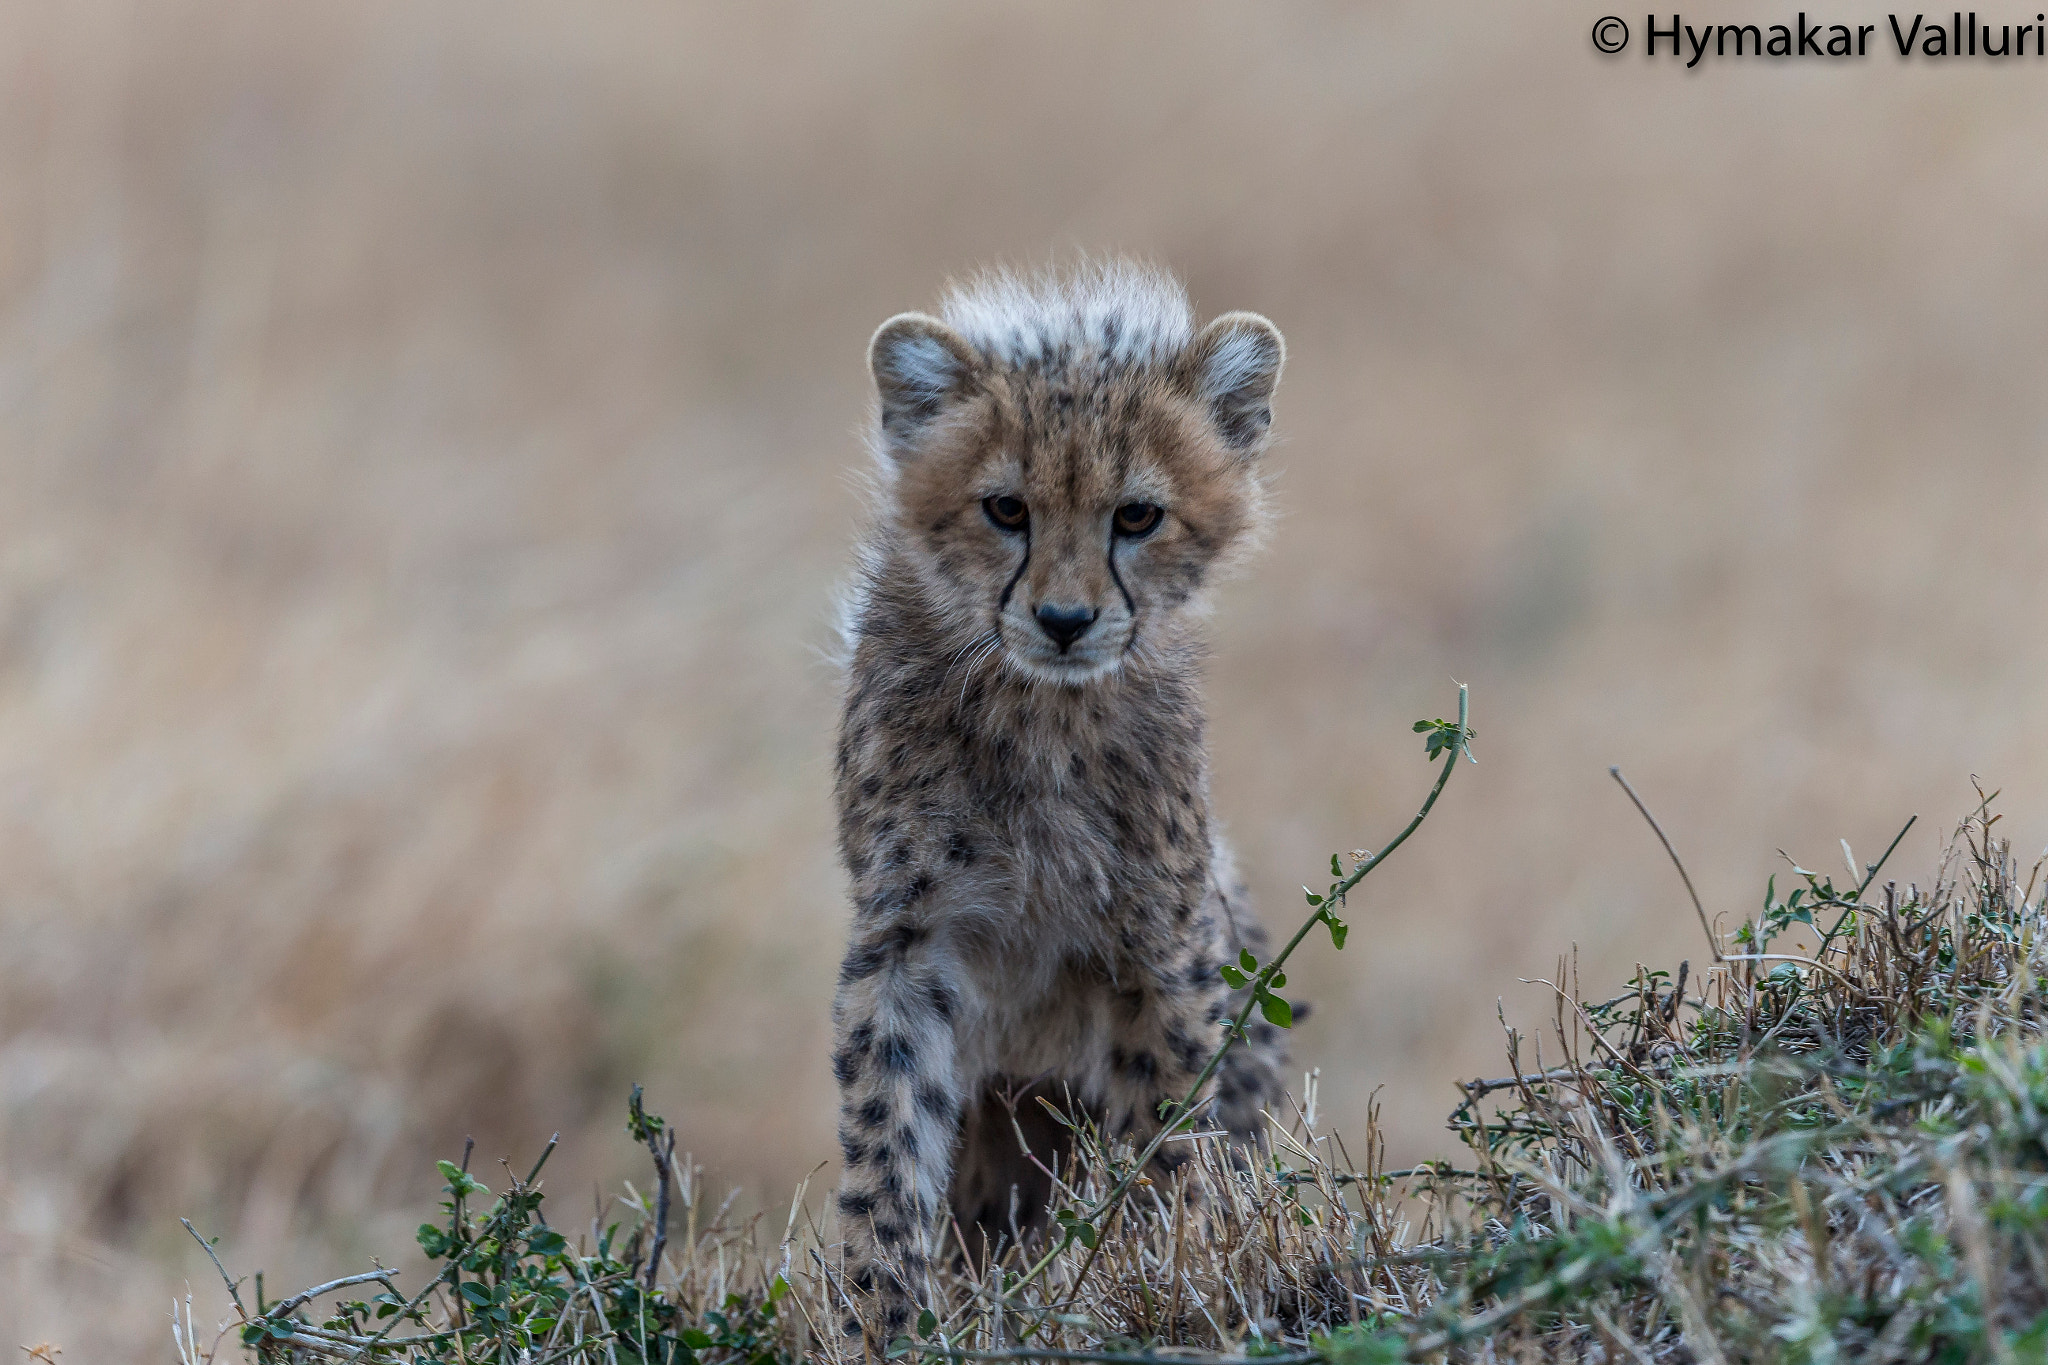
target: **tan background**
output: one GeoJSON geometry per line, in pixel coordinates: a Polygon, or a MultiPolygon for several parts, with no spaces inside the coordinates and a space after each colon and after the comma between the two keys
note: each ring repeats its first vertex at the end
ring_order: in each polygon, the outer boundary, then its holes
{"type": "Polygon", "coordinates": [[[1273,550],[1219,601],[1212,686],[1217,792],[1269,921],[1289,920],[1331,850],[1376,845],[1409,814],[1429,776],[1409,725],[1472,683],[1481,762],[1354,907],[1351,951],[1314,947],[1293,977],[1320,1008],[1297,1041],[1340,1125],[1357,1129],[1376,1086],[1398,1161],[1439,1151],[1451,1076],[1498,1070],[1497,997],[1525,1025],[1548,1013],[1539,977],[1575,942],[1590,981],[1701,950],[1667,865],[1604,771],[1621,762],[1655,803],[1717,912],[1749,911],[1781,846],[1816,867],[1874,855],[1910,812],[1924,815],[1897,867],[1920,874],[1981,773],[2027,848],[2048,838],[2043,436],[2048,434],[2048,65],[1728,64],[1694,73],[1591,51],[1592,7],[1474,4],[1162,6],[145,5],[45,2],[0,11],[0,1335],[62,1344],[66,1360],[165,1359],[168,1298],[190,1280],[204,1320],[221,1302],[175,1216],[220,1233],[231,1266],[313,1278],[404,1250],[435,1186],[430,1162],[475,1134],[484,1167],[564,1131],[554,1188],[573,1221],[593,1186],[638,1169],[619,1127],[625,1086],[639,1078],[714,1174],[772,1204],[832,1149],[825,1013],[843,919],[828,800],[830,597],[855,523],[868,331],[978,263],[1122,248],[1172,264],[1206,312],[1255,307],[1288,333],[1273,550]]]}

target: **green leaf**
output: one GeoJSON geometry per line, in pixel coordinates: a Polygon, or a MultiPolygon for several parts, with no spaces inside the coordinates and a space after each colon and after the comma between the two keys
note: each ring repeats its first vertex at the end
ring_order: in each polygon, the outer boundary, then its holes
{"type": "Polygon", "coordinates": [[[1457,723],[1439,719],[1429,721],[1419,721],[1414,724],[1414,731],[1425,735],[1426,755],[1432,761],[1462,740],[1466,756],[1471,757],[1469,745],[1477,733],[1469,728],[1461,729],[1457,723]]]}
{"type": "Polygon", "coordinates": [[[1325,898],[1321,895],[1310,890],[1306,887],[1303,887],[1307,903],[1313,906],[1321,906],[1324,902],[1325,898]]]}
{"type": "Polygon", "coordinates": [[[1287,978],[1284,972],[1280,972],[1275,974],[1270,980],[1268,984],[1270,988],[1275,989],[1283,988],[1287,982],[1287,978]]]}
{"type": "Polygon", "coordinates": [[[788,1294],[790,1287],[785,1277],[779,1274],[771,1281],[768,1290],[768,1302],[777,1303],[788,1294]]]}
{"type": "Polygon", "coordinates": [[[1344,874],[1338,854],[1332,853],[1330,862],[1331,874],[1333,877],[1341,879],[1344,874]]]}
{"type": "Polygon", "coordinates": [[[493,1300],[490,1291],[477,1282],[465,1282],[460,1287],[461,1296],[470,1303],[480,1307],[490,1305],[493,1300]]]}
{"type": "Polygon", "coordinates": [[[1261,1011],[1268,1022],[1280,1028],[1291,1028],[1293,1016],[1290,1004],[1279,996],[1264,993],[1260,999],[1261,1011]]]}
{"type": "Polygon", "coordinates": [[[294,1333],[294,1324],[288,1320],[269,1320],[266,1324],[266,1330],[272,1338],[280,1340],[289,1339],[294,1333]]]}
{"type": "Polygon", "coordinates": [[[1243,971],[1248,974],[1255,973],[1258,968],[1257,960],[1249,949],[1241,949],[1239,963],[1243,971]]]}
{"type": "Polygon", "coordinates": [[[936,1331],[938,1323],[936,1316],[930,1309],[925,1309],[918,1316],[916,1331],[918,1336],[928,1338],[936,1331]]]}
{"type": "Polygon", "coordinates": [[[716,1344],[712,1336],[697,1328],[683,1328],[678,1334],[684,1344],[695,1350],[707,1349],[716,1344]]]}
{"type": "Polygon", "coordinates": [[[480,1181],[446,1161],[436,1163],[447,1177],[449,1183],[443,1188],[457,1200],[471,1195],[489,1194],[488,1188],[480,1181]]]}
{"type": "Polygon", "coordinates": [[[1330,934],[1333,945],[1337,950],[1343,950],[1348,932],[1348,924],[1326,910],[1323,917],[1330,934]]]}
{"type": "Polygon", "coordinates": [[[1247,977],[1234,965],[1226,963],[1220,966],[1219,973],[1226,982],[1233,988],[1241,988],[1246,983],[1247,977]]]}

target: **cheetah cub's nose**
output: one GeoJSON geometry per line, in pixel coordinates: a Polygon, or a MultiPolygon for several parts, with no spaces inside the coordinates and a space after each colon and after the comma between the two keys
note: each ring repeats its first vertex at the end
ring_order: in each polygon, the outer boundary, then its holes
{"type": "Polygon", "coordinates": [[[1098,612],[1089,608],[1042,605],[1035,611],[1035,616],[1045,634],[1057,644],[1062,652],[1087,632],[1097,618],[1098,612]]]}

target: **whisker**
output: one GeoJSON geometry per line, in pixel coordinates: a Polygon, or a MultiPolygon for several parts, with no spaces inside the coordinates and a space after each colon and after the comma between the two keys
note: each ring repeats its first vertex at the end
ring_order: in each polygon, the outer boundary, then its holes
{"type": "MultiPolygon", "coordinates": [[[[964,666],[964,674],[958,704],[964,707],[967,690],[980,666],[1001,643],[999,630],[992,630],[985,635],[970,641],[968,646],[963,646],[962,653],[970,646],[974,648],[973,654],[969,656],[964,666]]],[[[950,665],[947,673],[950,678],[951,669],[950,665]]],[[[956,654],[956,663],[960,657],[956,654]]]]}

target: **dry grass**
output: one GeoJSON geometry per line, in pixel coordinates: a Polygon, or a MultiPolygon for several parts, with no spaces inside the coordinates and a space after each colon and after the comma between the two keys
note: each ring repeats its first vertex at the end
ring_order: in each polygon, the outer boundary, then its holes
{"type": "MultiPolygon", "coordinates": [[[[1033,1277],[1039,1245],[972,1246],[952,1227],[956,1256],[928,1287],[934,1308],[891,1353],[913,1359],[1391,1361],[1998,1361],[2039,1359],[2048,1344],[2048,888],[2016,863],[1986,803],[1963,824],[1930,886],[1877,884],[1878,863],[1845,886],[1803,871],[1796,894],[1769,902],[1704,973],[1639,971],[1625,992],[1600,1002],[1560,989],[1548,1049],[1510,1029],[1507,1077],[1467,1083],[1451,1116],[1466,1162],[1390,1172],[1375,1123],[1354,1148],[1324,1127],[1313,1074],[1299,1105],[1271,1117],[1271,1152],[1253,1161],[1208,1134],[1183,1135],[1194,1159],[1166,1186],[1143,1178],[1117,1199],[1136,1154],[1080,1127],[1054,1196],[1063,1210],[1106,1208],[1096,1226],[1071,1226],[1033,1277]],[[1818,955],[1769,952],[1789,922],[1823,926],[1818,955]]],[[[778,1226],[709,1208],[701,1171],[642,1125],[664,1174],[655,1200],[629,1193],[623,1225],[591,1226],[572,1249],[531,1217],[539,1196],[517,1179],[490,1208],[450,1163],[443,1273],[460,1262],[484,1288],[428,1284],[394,1324],[413,1346],[369,1345],[379,1320],[369,1298],[328,1318],[292,1299],[240,1332],[266,1356],[522,1362],[855,1360],[834,1324],[865,1307],[835,1273],[831,1227],[815,1222],[800,1187],[778,1226]]],[[[187,1365],[218,1358],[189,1328],[187,1365]]]]}
{"type": "MultiPolygon", "coordinates": [[[[2045,103],[2038,69],[1752,66],[1691,73],[1593,57],[1580,17],[1488,2],[785,5],[22,0],[0,10],[0,1347],[54,1340],[68,1362],[158,1358],[166,1302],[213,1275],[175,1219],[220,1232],[228,1259],[297,1283],[407,1242],[440,1157],[474,1135],[487,1164],[560,1129],[551,1187],[575,1205],[629,1173],[616,1099],[636,1079],[746,1208],[770,1207],[834,1147],[826,1013],[845,914],[828,807],[835,678],[817,659],[856,515],[864,339],[955,271],[1083,249],[1145,252],[1185,273],[1202,309],[1259,308],[1288,334],[1272,551],[1218,602],[1211,702],[1216,805],[1272,922],[1323,855],[1410,813],[1408,719],[1464,677],[1488,698],[1487,764],[1355,917],[1369,945],[1303,964],[1300,1059],[1323,1067],[1326,1120],[1360,1134],[1374,1092],[1394,1163],[1446,1156],[1441,1080],[1493,1066],[1496,995],[1526,1023],[1558,945],[1579,942],[1589,980],[1666,958],[1692,927],[1602,768],[1624,762],[1679,831],[1709,906],[1748,906],[1778,843],[1799,853],[1890,838],[1896,809],[1955,809],[1969,772],[2003,781],[2023,823],[2048,805],[2048,583],[2031,554],[2048,500],[2045,103]]],[[[1924,864],[1939,841],[1920,829],[1899,856],[1924,864]]]]}

